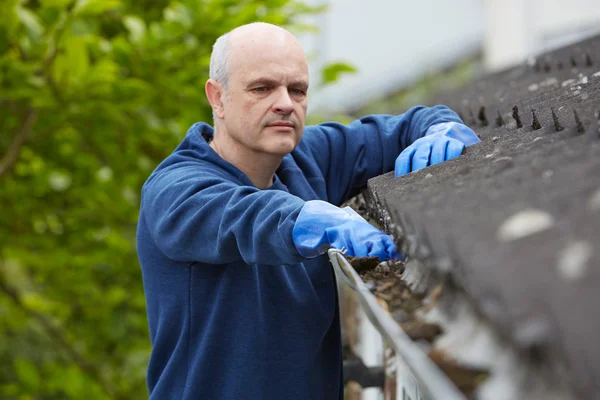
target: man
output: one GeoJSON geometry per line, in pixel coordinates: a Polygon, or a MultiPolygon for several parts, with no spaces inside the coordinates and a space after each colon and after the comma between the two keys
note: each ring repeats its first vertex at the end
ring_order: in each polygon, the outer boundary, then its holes
{"type": "Polygon", "coordinates": [[[342,398],[342,364],[340,326],[334,275],[324,252],[330,247],[346,248],[351,256],[375,255],[384,260],[398,256],[392,239],[357,216],[337,207],[363,187],[369,178],[388,172],[396,165],[397,176],[459,155],[465,146],[479,141],[474,133],[462,124],[457,115],[446,107],[416,107],[399,116],[369,116],[347,126],[331,123],[304,128],[307,105],[308,67],[302,48],[292,34],[279,27],[259,22],[238,28],[217,40],[212,53],[210,77],[204,89],[214,112],[214,129],[202,122],[192,126],[178,148],[157,167],[143,187],[137,242],[143,274],[151,339],[153,347],[147,377],[151,399],[246,399],[329,400],[342,398]]]}

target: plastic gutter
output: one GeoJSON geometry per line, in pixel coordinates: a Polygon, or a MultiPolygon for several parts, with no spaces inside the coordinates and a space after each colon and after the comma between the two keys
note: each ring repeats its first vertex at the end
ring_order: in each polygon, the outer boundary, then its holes
{"type": "Polygon", "coordinates": [[[425,400],[465,400],[466,398],[442,371],[429,358],[421,349],[401,328],[385,310],[379,305],[378,301],[346,259],[342,251],[335,249],[329,249],[328,255],[336,273],[349,286],[357,292],[362,307],[369,320],[377,329],[396,353],[397,357],[411,373],[418,384],[419,396],[425,400]]]}

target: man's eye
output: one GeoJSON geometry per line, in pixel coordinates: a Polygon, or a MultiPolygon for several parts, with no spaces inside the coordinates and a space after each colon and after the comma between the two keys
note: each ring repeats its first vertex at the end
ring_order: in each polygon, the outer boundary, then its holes
{"type": "Polygon", "coordinates": [[[292,94],[299,95],[304,95],[306,94],[305,91],[304,91],[300,89],[290,89],[290,91],[292,94]]]}
{"type": "Polygon", "coordinates": [[[253,91],[258,92],[264,92],[268,89],[265,87],[257,87],[259,88],[254,88],[253,91]]]}

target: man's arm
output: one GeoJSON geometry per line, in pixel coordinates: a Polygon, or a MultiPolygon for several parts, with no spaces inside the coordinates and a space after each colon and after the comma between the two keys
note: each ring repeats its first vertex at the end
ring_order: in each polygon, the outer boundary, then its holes
{"type": "Polygon", "coordinates": [[[143,187],[140,218],[144,218],[153,240],[161,251],[170,258],[178,261],[222,264],[242,259],[248,264],[296,264],[303,259],[295,247],[292,238],[295,221],[305,202],[301,199],[286,192],[275,190],[260,190],[251,186],[240,186],[192,163],[157,172],[143,187]]]}
{"type": "Polygon", "coordinates": [[[344,248],[353,256],[377,256],[383,260],[397,256],[392,238],[372,226],[362,218],[325,202],[316,200],[307,202],[286,192],[277,190],[260,190],[254,187],[238,185],[209,171],[190,163],[158,172],[144,185],[140,217],[147,227],[152,240],[167,257],[177,261],[222,264],[242,259],[247,264],[296,264],[307,258],[315,257],[324,253],[329,247],[344,248]]]}
{"type": "Polygon", "coordinates": [[[431,126],[444,122],[462,122],[456,113],[444,106],[426,107],[419,106],[412,108],[405,113],[397,116],[385,115],[373,115],[364,117],[346,126],[336,123],[327,123],[306,128],[302,145],[297,153],[301,158],[305,150],[315,160],[326,182],[329,202],[338,205],[353,196],[371,178],[393,170],[396,158],[404,149],[423,136],[431,126]]]}

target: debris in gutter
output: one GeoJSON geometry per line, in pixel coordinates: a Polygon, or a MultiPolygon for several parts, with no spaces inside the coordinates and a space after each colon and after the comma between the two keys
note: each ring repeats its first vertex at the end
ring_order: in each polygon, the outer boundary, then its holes
{"type": "Polygon", "coordinates": [[[372,270],[376,268],[380,263],[379,258],[375,256],[373,257],[357,257],[347,256],[346,258],[352,266],[357,272],[357,273],[362,274],[372,270]]]}
{"type": "Polygon", "coordinates": [[[386,262],[375,264],[374,257],[346,257],[347,259],[376,297],[385,304],[383,308],[389,312],[405,333],[414,341],[427,343],[430,347],[428,353],[431,360],[445,373],[461,392],[470,397],[481,383],[488,379],[489,373],[486,369],[462,365],[443,351],[432,346],[435,341],[443,332],[439,324],[427,321],[422,318],[421,314],[428,311],[434,306],[437,298],[441,295],[441,285],[432,290],[428,299],[425,293],[413,292],[402,276],[405,270],[403,260],[390,264],[386,262]]]}
{"type": "Polygon", "coordinates": [[[445,353],[443,351],[434,349],[430,352],[429,356],[451,380],[459,389],[463,393],[468,396],[472,396],[478,386],[484,382],[489,376],[489,372],[485,370],[471,367],[464,367],[451,358],[445,353]]]}

